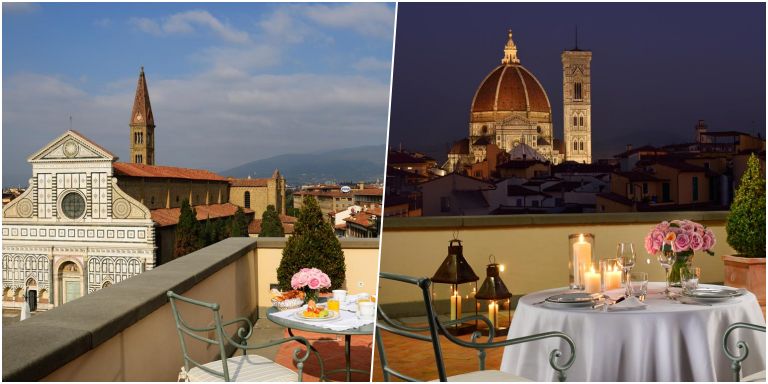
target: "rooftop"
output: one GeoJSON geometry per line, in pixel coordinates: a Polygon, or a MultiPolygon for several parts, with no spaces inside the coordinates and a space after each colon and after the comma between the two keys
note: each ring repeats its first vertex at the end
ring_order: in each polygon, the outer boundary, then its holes
{"type": "MultiPolygon", "coordinates": [[[[209,218],[213,219],[230,216],[234,215],[237,210],[238,206],[231,203],[218,204],[202,205],[192,206],[195,210],[197,220],[201,221],[209,218]]],[[[178,223],[181,211],[181,208],[162,208],[151,210],[151,218],[159,227],[175,225],[178,223]]],[[[243,212],[247,214],[254,212],[251,209],[243,208],[243,212]]]]}
{"type": "Polygon", "coordinates": [[[211,171],[199,169],[185,168],[166,166],[149,165],[130,163],[115,162],[113,165],[116,175],[121,176],[141,177],[152,178],[169,178],[193,180],[223,181],[227,181],[227,179],[211,171]]]}

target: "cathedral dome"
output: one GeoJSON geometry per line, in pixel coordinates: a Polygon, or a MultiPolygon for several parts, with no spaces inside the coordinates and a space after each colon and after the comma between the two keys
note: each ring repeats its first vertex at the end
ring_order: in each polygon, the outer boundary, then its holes
{"type": "Polygon", "coordinates": [[[481,114],[486,115],[491,111],[497,118],[514,112],[534,112],[551,114],[551,107],[546,93],[541,84],[531,72],[521,65],[517,55],[517,49],[512,39],[511,30],[508,36],[508,41],[504,49],[505,55],[500,66],[496,67],[483,81],[478,88],[473,99],[471,110],[473,121],[481,114]]]}

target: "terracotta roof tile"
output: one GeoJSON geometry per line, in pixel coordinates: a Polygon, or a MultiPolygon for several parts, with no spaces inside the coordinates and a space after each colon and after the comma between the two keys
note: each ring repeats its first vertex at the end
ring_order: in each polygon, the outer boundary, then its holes
{"type": "Polygon", "coordinates": [[[264,187],[268,186],[268,182],[273,179],[268,178],[246,179],[239,179],[229,178],[228,180],[230,185],[233,187],[264,187]]]}
{"type": "Polygon", "coordinates": [[[227,179],[217,174],[207,170],[186,168],[129,163],[115,162],[113,165],[116,175],[120,175],[136,177],[161,178],[170,178],[196,180],[227,181],[227,179]]]}
{"type": "MultiPolygon", "coordinates": [[[[287,234],[293,234],[294,230],[295,223],[297,220],[297,218],[292,216],[284,215],[280,214],[280,218],[284,233],[287,234]]],[[[248,234],[260,234],[261,230],[261,225],[262,219],[254,219],[249,223],[248,230],[248,234]]]]}
{"type": "Polygon", "coordinates": [[[471,111],[476,112],[507,111],[529,111],[551,113],[551,108],[546,93],[533,74],[521,65],[514,64],[512,65],[502,65],[496,68],[490,73],[479,87],[475,95],[471,111]]]}
{"type": "MultiPolygon", "coordinates": [[[[230,216],[234,215],[237,210],[238,206],[230,203],[226,203],[222,204],[200,205],[192,207],[196,210],[196,217],[198,221],[206,220],[208,218],[212,219],[230,216]]],[[[152,220],[160,227],[175,225],[179,222],[181,208],[162,208],[160,209],[154,209],[150,211],[152,220]]],[[[253,213],[252,209],[244,208],[243,210],[245,214],[253,213]]]]}

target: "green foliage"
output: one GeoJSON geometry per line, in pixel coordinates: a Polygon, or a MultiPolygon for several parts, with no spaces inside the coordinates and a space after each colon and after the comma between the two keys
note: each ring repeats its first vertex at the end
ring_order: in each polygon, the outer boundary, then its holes
{"type": "Polygon", "coordinates": [[[244,213],[242,207],[238,207],[234,215],[231,220],[230,225],[229,237],[248,237],[248,220],[244,213]]]}
{"type": "Polygon", "coordinates": [[[765,178],[761,175],[759,159],[753,154],[749,158],[746,170],[741,179],[741,183],[737,191],[726,223],[727,241],[742,257],[765,257],[765,240],[766,222],[765,211],[766,207],[765,178]]]}
{"type": "Polygon", "coordinates": [[[278,213],[273,205],[268,205],[262,216],[260,237],[283,237],[284,233],[281,221],[278,213]]]}
{"type": "Polygon", "coordinates": [[[176,226],[175,233],[174,258],[178,258],[194,251],[200,248],[199,233],[200,235],[200,225],[196,218],[195,210],[190,205],[186,199],[182,202],[180,215],[178,224],[176,226]]]}
{"type": "Polygon", "coordinates": [[[299,213],[299,209],[294,208],[294,200],[293,191],[290,191],[290,190],[286,192],[286,214],[289,216],[298,217],[299,213]]]}
{"type": "Polygon", "coordinates": [[[284,290],[289,290],[291,277],[302,268],[318,268],[330,277],[332,284],[331,290],[341,288],[345,280],[345,273],[346,269],[343,250],[339,241],[335,235],[332,227],[326,222],[316,200],[311,197],[304,199],[304,205],[300,211],[297,222],[294,228],[294,234],[289,238],[283,251],[283,256],[277,271],[280,288],[284,290]]]}

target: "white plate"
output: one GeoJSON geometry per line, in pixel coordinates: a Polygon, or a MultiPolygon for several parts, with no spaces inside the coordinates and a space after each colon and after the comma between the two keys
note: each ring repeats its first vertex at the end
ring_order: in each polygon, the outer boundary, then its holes
{"type": "Polygon", "coordinates": [[[320,322],[333,320],[339,318],[340,315],[338,311],[328,310],[329,316],[327,317],[322,318],[310,317],[306,317],[303,315],[304,309],[301,310],[296,312],[295,316],[300,319],[305,321],[316,322],[320,322]]]}
{"type": "Polygon", "coordinates": [[[544,300],[548,303],[563,304],[571,304],[590,305],[601,298],[602,294],[597,293],[593,294],[582,292],[578,292],[574,293],[569,293],[557,294],[549,297],[544,300]]]}
{"type": "Polygon", "coordinates": [[[691,292],[683,292],[683,296],[695,300],[705,302],[720,302],[741,296],[745,294],[746,290],[728,287],[700,287],[691,292]]]}

